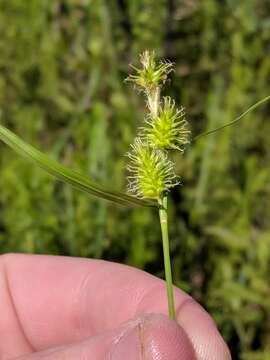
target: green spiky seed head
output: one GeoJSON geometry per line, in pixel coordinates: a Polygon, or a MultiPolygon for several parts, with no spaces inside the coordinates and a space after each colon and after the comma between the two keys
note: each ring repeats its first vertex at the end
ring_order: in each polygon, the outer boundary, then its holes
{"type": "Polygon", "coordinates": [[[178,150],[183,151],[186,144],[189,143],[189,136],[190,132],[187,128],[187,122],[185,119],[185,115],[184,108],[177,109],[173,100],[169,97],[163,97],[163,105],[159,108],[157,116],[150,115],[146,122],[148,126],[143,128],[142,129],[142,136],[154,147],[165,150],[178,150]]]}
{"type": "Polygon", "coordinates": [[[159,199],[163,194],[167,192],[173,187],[179,184],[179,178],[175,175],[173,167],[174,165],[167,157],[167,153],[154,148],[147,142],[143,142],[140,138],[136,138],[134,144],[131,144],[132,150],[128,155],[131,162],[128,166],[128,171],[132,174],[128,177],[129,183],[129,191],[139,198],[152,198],[159,199]]]}
{"type": "Polygon", "coordinates": [[[165,83],[168,75],[173,69],[172,64],[169,62],[156,61],[155,55],[155,51],[144,51],[140,56],[140,61],[142,65],[142,68],[138,68],[134,66],[131,67],[135,70],[135,75],[130,75],[127,80],[133,82],[140,88],[147,92],[151,92],[152,91],[161,85],[165,83]]]}
{"type": "Polygon", "coordinates": [[[160,95],[162,87],[167,79],[168,75],[173,69],[170,62],[156,61],[154,52],[146,51],[140,56],[141,68],[137,68],[133,67],[135,74],[131,75],[128,80],[134,82],[144,93],[146,100],[148,112],[146,119],[146,123],[132,147],[132,151],[128,155],[132,163],[127,167],[131,173],[129,177],[129,191],[133,192],[136,197],[143,198],[156,198],[159,202],[164,194],[179,183],[178,179],[174,172],[174,163],[167,158],[171,150],[178,150],[183,151],[185,146],[188,142],[189,132],[183,108],[178,109],[175,105],[175,102],[169,97],[164,97],[161,102],[160,95]]]}

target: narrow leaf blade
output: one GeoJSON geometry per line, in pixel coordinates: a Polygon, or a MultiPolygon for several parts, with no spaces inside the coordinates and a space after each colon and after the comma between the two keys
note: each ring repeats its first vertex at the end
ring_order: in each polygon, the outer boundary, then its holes
{"type": "Polygon", "coordinates": [[[230,122],[223,125],[219,127],[209,131],[201,133],[194,137],[192,141],[198,140],[200,138],[204,136],[208,136],[209,135],[217,132],[227,127],[234,125],[239,122],[242,118],[250,112],[254,110],[261,105],[266,102],[270,100],[270,95],[269,95],[264,98],[260,100],[251,106],[245,111],[236,118],[230,122]]]}
{"type": "Polygon", "coordinates": [[[92,181],[87,177],[62,165],[56,161],[50,158],[44,153],[38,150],[24,141],[12,132],[0,124],[0,140],[1,140],[19,154],[29,159],[55,178],[71,185],[75,188],[101,198],[126,206],[136,206],[153,207],[157,208],[159,206],[153,201],[141,200],[121,192],[118,192],[107,189],[92,181]]]}

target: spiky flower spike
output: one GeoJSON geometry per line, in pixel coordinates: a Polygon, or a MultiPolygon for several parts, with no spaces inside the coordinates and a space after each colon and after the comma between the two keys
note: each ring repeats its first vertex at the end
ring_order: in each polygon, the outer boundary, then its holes
{"type": "Polygon", "coordinates": [[[149,119],[145,121],[149,126],[142,128],[142,136],[146,138],[153,147],[164,150],[175,150],[184,151],[184,146],[189,143],[189,136],[190,132],[187,128],[187,122],[185,119],[185,115],[184,108],[176,108],[174,100],[169,97],[163,97],[163,106],[158,109],[158,115],[154,115],[150,114],[149,119]]]}
{"type": "Polygon", "coordinates": [[[145,126],[141,128],[140,139],[137,138],[133,146],[133,151],[128,154],[133,164],[127,167],[131,174],[128,178],[129,182],[129,189],[135,196],[140,197],[161,199],[163,195],[168,193],[171,188],[179,183],[176,179],[173,169],[173,165],[168,159],[168,152],[171,150],[178,150],[183,151],[185,146],[188,142],[189,131],[187,128],[187,123],[184,116],[184,110],[181,106],[180,110],[175,106],[175,102],[169,97],[165,97],[160,102],[160,96],[161,88],[164,84],[169,74],[173,70],[172,64],[167,61],[157,61],[154,52],[146,51],[139,57],[143,68],[133,67],[135,74],[129,76],[128,80],[134,82],[139,88],[143,90],[146,97],[149,113],[145,120],[145,126]],[[157,161],[159,161],[163,164],[167,163],[168,170],[166,173],[166,179],[158,166],[157,161]],[[169,183],[169,175],[173,181],[169,183]]]}
{"type": "Polygon", "coordinates": [[[135,71],[135,74],[128,77],[127,80],[133,82],[141,90],[146,94],[147,101],[150,112],[157,115],[160,95],[160,88],[166,81],[169,73],[173,70],[173,64],[167,61],[161,61],[157,62],[155,58],[155,52],[153,51],[151,52],[147,50],[140,55],[140,61],[142,65],[142,68],[132,67],[135,71]]]}
{"type": "Polygon", "coordinates": [[[141,138],[136,138],[133,145],[131,145],[132,149],[128,156],[132,163],[128,165],[128,169],[132,174],[129,178],[129,189],[137,198],[154,198],[158,200],[161,196],[169,191],[172,187],[176,186],[179,182],[178,178],[174,173],[173,167],[174,165],[172,161],[168,160],[167,154],[154,148],[147,142],[142,142],[141,138]]]}
{"type": "Polygon", "coordinates": [[[142,68],[138,68],[132,65],[131,67],[135,70],[135,74],[129,76],[127,80],[134,82],[137,86],[148,92],[148,91],[152,89],[160,86],[164,84],[167,79],[168,74],[173,70],[172,64],[169,62],[165,62],[159,61],[158,63],[155,59],[155,51],[150,52],[149,50],[143,52],[140,56],[140,61],[142,65],[142,68]]]}

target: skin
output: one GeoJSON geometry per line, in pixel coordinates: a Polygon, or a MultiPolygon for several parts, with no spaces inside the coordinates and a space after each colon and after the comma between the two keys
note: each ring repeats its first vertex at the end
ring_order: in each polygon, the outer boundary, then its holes
{"type": "Polygon", "coordinates": [[[132,267],[104,261],[63,257],[28,255],[11,255],[0,255],[0,307],[1,311],[0,326],[0,360],[14,359],[23,360],[52,360],[68,359],[84,360],[88,359],[103,360],[180,360],[231,360],[229,351],[211,318],[205,310],[189,296],[179,289],[174,288],[177,314],[177,323],[167,317],[167,301],[164,281],[132,267]]]}

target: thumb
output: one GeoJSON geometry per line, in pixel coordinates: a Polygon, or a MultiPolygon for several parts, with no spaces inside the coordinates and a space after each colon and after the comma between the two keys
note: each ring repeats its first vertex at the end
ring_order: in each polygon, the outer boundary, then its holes
{"type": "Polygon", "coordinates": [[[101,360],[107,359],[114,360],[123,360],[127,359],[132,360],[180,360],[195,360],[194,352],[191,344],[184,330],[175,322],[163,315],[148,314],[130,321],[124,324],[119,328],[88,339],[82,342],[63,347],[59,347],[23,357],[16,360],[36,360],[40,359],[53,360],[63,359],[70,360],[90,359],[101,360]]]}

